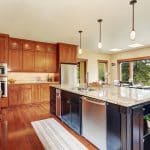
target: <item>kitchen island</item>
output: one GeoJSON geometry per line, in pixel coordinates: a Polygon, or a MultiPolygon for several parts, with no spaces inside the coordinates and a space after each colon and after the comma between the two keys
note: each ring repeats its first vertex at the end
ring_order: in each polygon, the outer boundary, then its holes
{"type": "Polygon", "coordinates": [[[106,86],[101,88],[98,90],[85,89],[73,87],[70,87],[66,85],[53,85],[50,87],[51,93],[50,108],[52,114],[56,115],[64,122],[80,135],[85,137],[99,148],[103,150],[148,150],[150,146],[150,132],[148,128],[144,119],[144,115],[150,114],[150,90],[144,90],[125,87],[106,86]],[[55,94],[57,90],[59,90],[59,94],[55,94]],[[57,100],[59,100],[60,105],[58,105],[57,100]],[[60,107],[59,114],[58,113],[58,107],[60,107]]]}

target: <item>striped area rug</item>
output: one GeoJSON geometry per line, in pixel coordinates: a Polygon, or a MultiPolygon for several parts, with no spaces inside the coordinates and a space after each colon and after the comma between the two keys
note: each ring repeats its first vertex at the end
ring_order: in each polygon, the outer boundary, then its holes
{"type": "Polygon", "coordinates": [[[43,145],[45,149],[46,150],[89,150],[81,143],[71,134],[59,123],[54,119],[52,118],[48,119],[46,119],[38,121],[31,122],[32,125],[36,133],[43,145]]]}

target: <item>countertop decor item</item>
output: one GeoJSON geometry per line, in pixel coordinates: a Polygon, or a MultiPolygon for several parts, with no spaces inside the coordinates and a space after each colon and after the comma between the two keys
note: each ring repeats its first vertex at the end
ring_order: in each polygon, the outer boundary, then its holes
{"type": "Polygon", "coordinates": [[[11,84],[13,84],[17,81],[14,79],[8,79],[8,82],[11,84]]]}
{"type": "Polygon", "coordinates": [[[143,118],[145,119],[147,123],[147,127],[150,128],[150,114],[147,115],[143,118]]]}

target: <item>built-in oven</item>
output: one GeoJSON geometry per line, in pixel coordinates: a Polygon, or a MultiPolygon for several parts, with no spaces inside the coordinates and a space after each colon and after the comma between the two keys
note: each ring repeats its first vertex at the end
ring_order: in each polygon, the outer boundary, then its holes
{"type": "Polygon", "coordinates": [[[0,77],[7,76],[7,64],[5,63],[0,63],[0,77]]]}
{"type": "Polygon", "coordinates": [[[0,98],[7,97],[8,96],[7,85],[7,77],[0,77],[0,98]]]}

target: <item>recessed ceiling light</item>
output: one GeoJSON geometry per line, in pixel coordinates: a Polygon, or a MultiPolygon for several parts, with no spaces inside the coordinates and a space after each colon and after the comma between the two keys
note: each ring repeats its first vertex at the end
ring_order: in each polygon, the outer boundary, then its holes
{"type": "Polygon", "coordinates": [[[129,45],[129,47],[134,48],[140,47],[144,46],[144,45],[137,43],[129,45]]]}
{"type": "Polygon", "coordinates": [[[110,49],[109,51],[116,52],[117,51],[121,51],[123,49],[115,48],[114,49],[110,49]]]}

